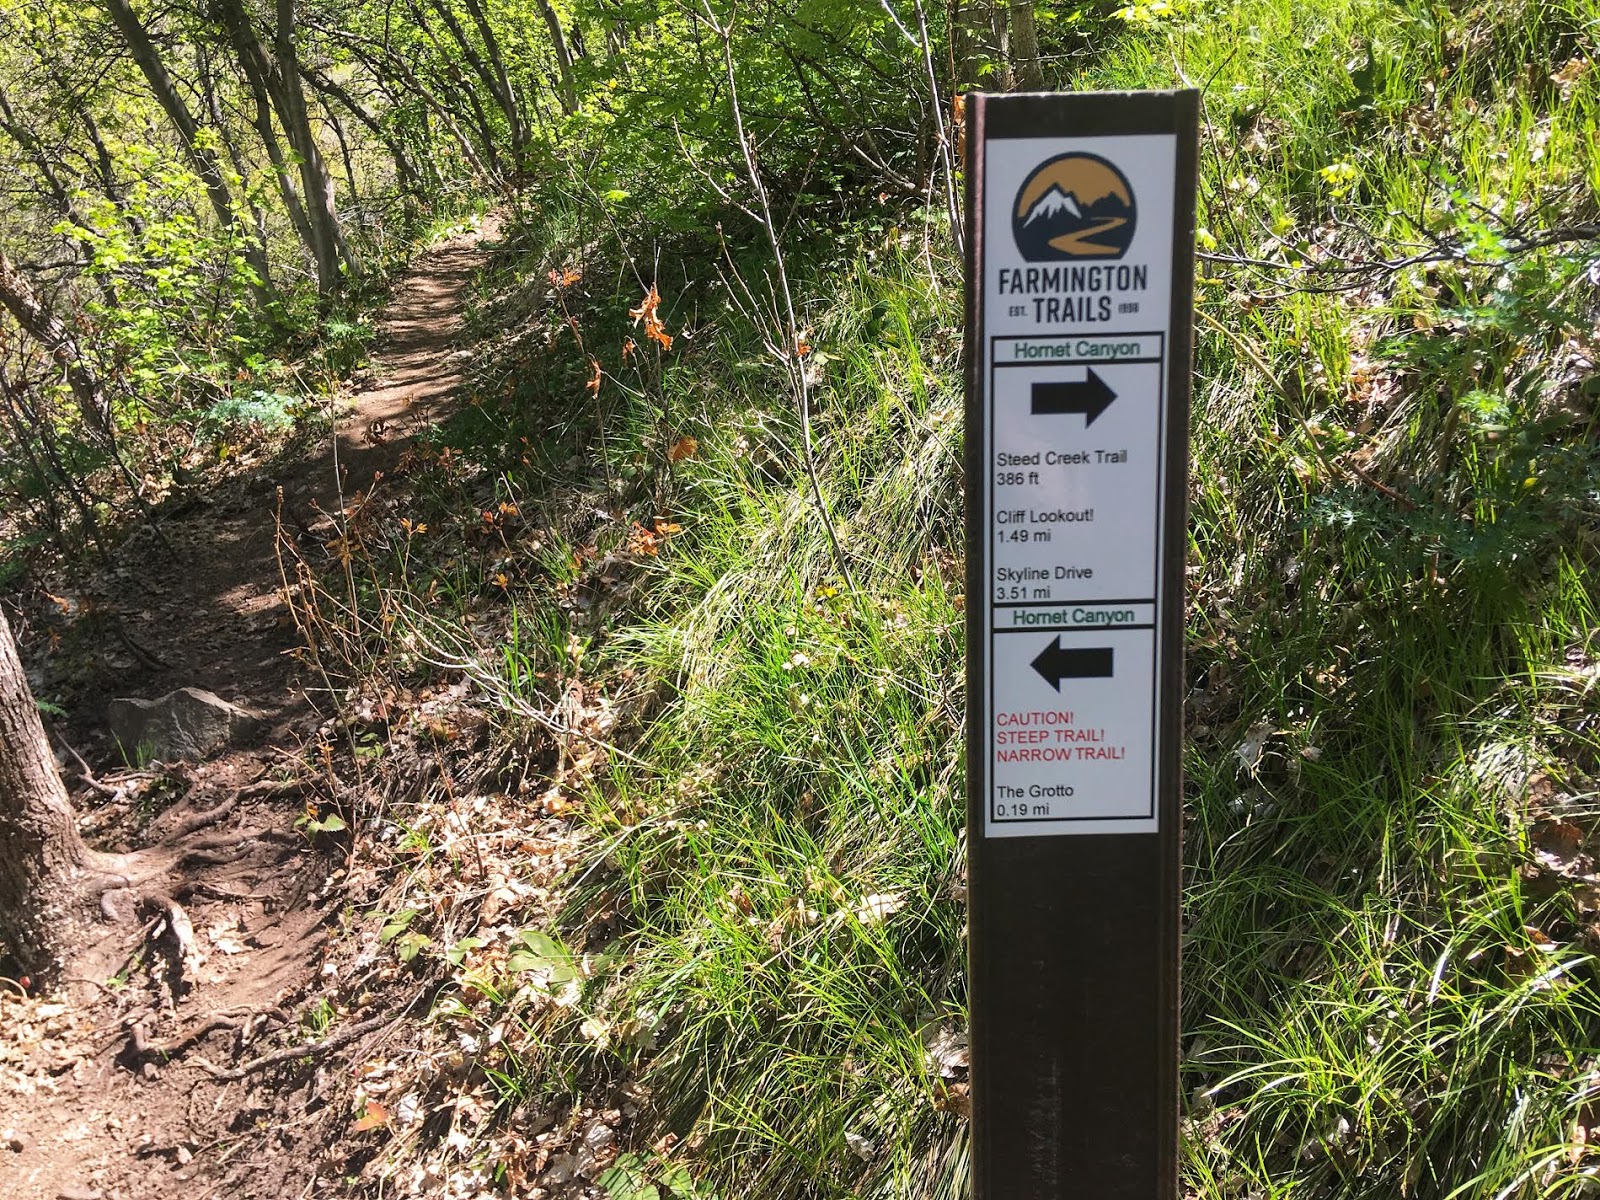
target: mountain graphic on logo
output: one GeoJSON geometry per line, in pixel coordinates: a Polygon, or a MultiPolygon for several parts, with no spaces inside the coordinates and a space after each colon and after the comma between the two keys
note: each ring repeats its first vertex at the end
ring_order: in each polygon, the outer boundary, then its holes
{"type": "Polygon", "coordinates": [[[1032,205],[1024,221],[1025,227],[1041,220],[1051,221],[1065,214],[1067,218],[1074,220],[1082,220],[1081,209],[1073,195],[1063,193],[1057,186],[1052,185],[1046,193],[1032,205]]]}
{"type": "Polygon", "coordinates": [[[1118,168],[1098,156],[1073,152],[1047,161],[1030,174],[1019,192],[1013,214],[1013,233],[1019,250],[1027,261],[1040,262],[1120,258],[1132,243],[1136,222],[1136,207],[1130,186],[1118,168]]]}

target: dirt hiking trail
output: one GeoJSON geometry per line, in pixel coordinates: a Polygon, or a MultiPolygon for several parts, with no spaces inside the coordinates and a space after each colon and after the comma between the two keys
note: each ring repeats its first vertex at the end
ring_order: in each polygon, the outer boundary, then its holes
{"type": "Polygon", "coordinates": [[[341,910],[328,879],[342,855],[336,844],[318,850],[294,823],[324,784],[304,770],[305,753],[332,712],[322,684],[294,655],[298,640],[279,582],[277,495],[283,493],[285,534],[310,546],[336,532],[341,508],[391,466],[410,438],[448,413],[469,354],[457,347],[467,289],[494,229],[486,226],[421,253],[399,284],[381,320],[377,353],[329,438],[303,460],[239,471],[166,505],[160,536],[142,531],[90,585],[52,600],[58,620],[26,638],[31,660],[66,636],[96,649],[57,682],[78,701],[59,729],[66,774],[88,843],[100,850],[137,853],[150,875],[104,895],[102,941],[84,953],[64,994],[29,997],[0,979],[0,1195],[13,1200],[163,1200],[310,1195],[317,1166],[314,1120],[345,1052],[380,1043],[404,1006],[345,1013],[312,1004],[327,971],[328,927],[341,910]],[[185,685],[210,690],[267,718],[244,744],[197,763],[130,763],[105,732],[104,705],[114,695],[153,698],[185,685]],[[273,1069],[290,1062],[309,1066],[284,1081],[273,1069]]]}

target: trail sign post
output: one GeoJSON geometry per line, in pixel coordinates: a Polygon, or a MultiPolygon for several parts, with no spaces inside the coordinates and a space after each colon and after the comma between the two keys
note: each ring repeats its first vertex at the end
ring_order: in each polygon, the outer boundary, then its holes
{"type": "Polygon", "coordinates": [[[1181,652],[1198,94],[974,95],[967,104],[967,431],[970,964],[974,1200],[1176,1200],[1177,1188],[1181,652]]]}

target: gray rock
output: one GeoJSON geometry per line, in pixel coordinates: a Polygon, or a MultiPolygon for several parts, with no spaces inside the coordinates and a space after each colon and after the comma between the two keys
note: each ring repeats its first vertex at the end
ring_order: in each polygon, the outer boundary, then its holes
{"type": "Polygon", "coordinates": [[[106,715],[111,732],[130,761],[201,759],[216,751],[233,745],[257,728],[262,718],[205,690],[186,686],[154,700],[119,698],[110,701],[106,715]]]}

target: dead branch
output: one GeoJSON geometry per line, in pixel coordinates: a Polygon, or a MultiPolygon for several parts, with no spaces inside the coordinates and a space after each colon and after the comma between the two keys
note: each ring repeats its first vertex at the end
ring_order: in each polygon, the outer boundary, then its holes
{"type": "Polygon", "coordinates": [[[79,769],[78,778],[92,789],[112,799],[120,799],[124,796],[121,790],[98,780],[87,763],[75,748],[57,732],[55,735],[57,743],[65,749],[78,765],[79,769]]]}
{"type": "Polygon", "coordinates": [[[150,1042],[144,1022],[135,1022],[128,1029],[133,1052],[137,1058],[171,1058],[181,1053],[218,1030],[239,1030],[240,1023],[228,1017],[216,1015],[177,1038],[164,1042],[150,1042]]]}
{"type": "MultiPolygon", "coordinates": [[[[111,631],[134,658],[147,668],[153,670],[168,670],[173,666],[136,641],[129,633],[120,617],[113,616],[110,622],[111,631]]],[[[165,543],[165,538],[153,523],[149,526],[165,543]]]]}
{"type": "MultiPolygon", "coordinates": [[[[1196,257],[1205,262],[1245,268],[1298,281],[1290,284],[1285,294],[1331,294],[1355,291],[1413,267],[1452,263],[1469,267],[1488,268],[1501,265],[1497,259],[1474,258],[1464,243],[1450,238],[1428,234],[1429,241],[1414,254],[1392,258],[1376,258],[1365,261],[1334,260],[1303,264],[1222,252],[1200,252],[1196,257]]],[[[1505,258],[1514,258],[1559,245],[1600,240],[1600,224],[1571,224],[1535,232],[1518,225],[1504,228],[1503,247],[1505,258]]]]}
{"type": "Polygon", "coordinates": [[[95,988],[113,1001],[119,1001],[123,998],[119,993],[102,982],[83,976],[66,976],[64,982],[68,983],[79,983],[95,988]]]}

